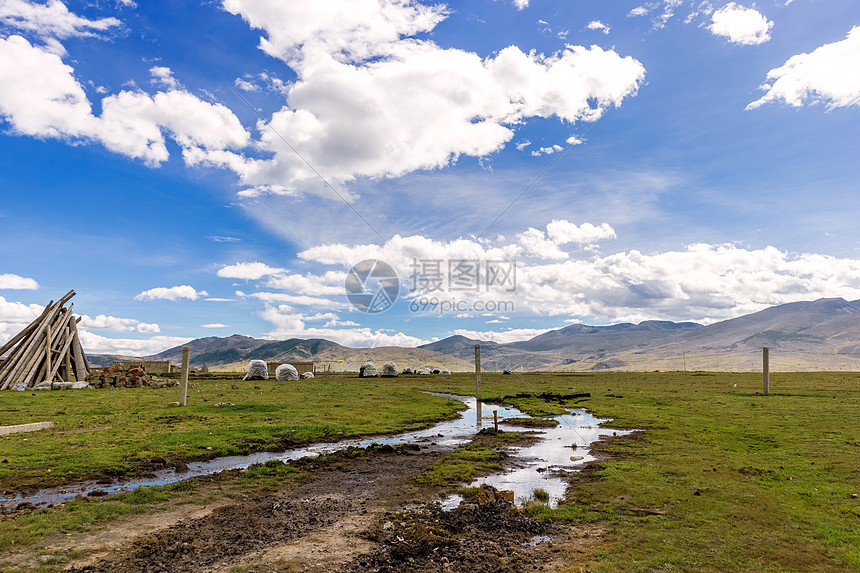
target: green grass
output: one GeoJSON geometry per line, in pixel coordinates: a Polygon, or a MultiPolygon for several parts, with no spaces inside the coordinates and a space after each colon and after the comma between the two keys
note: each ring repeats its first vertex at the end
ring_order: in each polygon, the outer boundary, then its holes
{"type": "Polygon", "coordinates": [[[453,452],[435,463],[427,470],[415,478],[417,482],[425,485],[438,486],[444,486],[459,485],[470,482],[476,477],[492,473],[503,469],[499,462],[505,457],[504,453],[486,445],[483,439],[478,439],[457,449],[453,452]]]}
{"type": "Polygon", "coordinates": [[[55,426],[53,430],[0,436],[0,488],[6,490],[25,484],[63,483],[103,475],[121,476],[133,471],[137,462],[161,457],[169,462],[184,461],[267,450],[281,450],[296,443],[409,430],[428,425],[432,421],[452,417],[463,404],[417,392],[418,384],[403,384],[391,379],[362,379],[332,375],[298,382],[215,380],[198,379],[195,387],[190,388],[187,407],[166,407],[178,398],[177,388],[157,389],[146,388],[40,392],[0,392],[0,426],[50,420],[55,426]],[[234,406],[215,408],[218,402],[233,402],[234,406]],[[110,426],[109,430],[85,431],[110,426]]]}
{"type": "MultiPolygon", "coordinates": [[[[607,532],[589,565],[592,571],[860,571],[860,498],[850,497],[860,490],[860,376],[854,373],[771,373],[771,396],[760,395],[761,377],[755,374],[605,373],[578,375],[532,373],[514,376],[486,373],[482,377],[483,398],[488,402],[529,392],[530,396],[505,399],[534,414],[555,414],[567,407],[584,406],[600,417],[614,418],[613,427],[646,429],[632,438],[610,440],[597,452],[607,457],[592,475],[574,475],[572,495],[555,510],[539,503],[529,509],[532,514],[579,523],[597,523],[607,532]],[[591,392],[589,399],[542,399],[534,395],[551,392],[557,395],[591,392]]],[[[418,393],[420,388],[466,394],[474,391],[474,377],[464,374],[441,378],[369,379],[322,377],[295,385],[271,382],[198,381],[185,408],[167,408],[162,405],[176,399],[176,388],[32,393],[0,392],[0,425],[53,420],[56,430],[0,437],[0,482],[8,489],[21,482],[64,481],[98,474],[110,468],[121,474],[143,458],[188,459],[278,447],[297,441],[406,430],[452,414],[459,403],[418,393]],[[115,429],[86,433],[59,433],[109,425],[115,429]],[[213,408],[220,401],[234,402],[235,408],[213,408]]],[[[45,510],[0,518],[0,548],[39,535],[46,527],[84,529],[120,514],[144,511],[168,502],[108,499],[76,502],[80,516],[64,510],[45,510]]],[[[473,467],[500,463],[486,445],[463,451],[428,481],[470,481],[473,467]]],[[[136,495],[160,497],[180,492],[155,492],[136,495]]],[[[260,481],[279,477],[259,475],[260,481]]]]}

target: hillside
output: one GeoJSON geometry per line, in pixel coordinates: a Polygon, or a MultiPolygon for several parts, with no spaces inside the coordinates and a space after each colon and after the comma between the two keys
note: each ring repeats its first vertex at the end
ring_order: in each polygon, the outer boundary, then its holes
{"type": "MultiPolygon", "coordinates": [[[[290,362],[314,360],[319,370],[354,371],[367,359],[378,364],[393,359],[399,368],[436,366],[455,371],[467,371],[474,368],[474,346],[481,344],[483,369],[494,371],[508,369],[524,371],[545,370],[576,371],[607,370],[758,370],[761,364],[761,346],[771,348],[771,362],[773,370],[838,369],[860,369],[860,301],[830,298],[779,305],[754,313],[705,326],[689,322],[647,321],[637,324],[626,323],[604,326],[576,324],[550,331],[526,340],[503,344],[456,335],[415,348],[388,347],[374,348],[349,348],[325,339],[267,340],[234,334],[228,337],[206,337],[189,342],[192,366],[200,367],[205,361],[213,371],[243,371],[250,359],[290,362]]],[[[182,347],[178,346],[145,358],[157,360],[166,358],[175,364],[181,363],[182,347]]],[[[92,362],[109,364],[112,357],[95,355],[92,362]]]]}
{"type": "Polygon", "coordinates": [[[189,346],[191,350],[190,366],[201,367],[205,361],[211,371],[243,371],[251,359],[286,362],[297,361],[314,361],[318,370],[355,371],[366,361],[372,361],[379,365],[393,359],[400,369],[410,367],[436,366],[457,371],[473,369],[472,362],[465,362],[447,354],[424,349],[395,347],[363,348],[351,348],[323,339],[291,339],[282,341],[254,338],[235,334],[225,338],[211,337],[194,340],[184,345],[172,348],[145,358],[155,360],[169,360],[176,365],[181,364],[183,346],[189,346]]]}

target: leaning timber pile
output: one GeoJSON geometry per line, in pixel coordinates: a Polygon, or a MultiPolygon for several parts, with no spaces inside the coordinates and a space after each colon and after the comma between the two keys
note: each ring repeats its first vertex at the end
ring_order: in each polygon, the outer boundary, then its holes
{"type": "Polygon", "coordinates": [[[0,390],[12,389],[21,391],[34,388],[68,387],[75,381],[83,384],[91,370],[81,345],[76,324],[82,319],[73,315],[72,311],[73,305],[63,307],[76,293],[72,290],[55,303],[50,302],[39,317],[11,339],[0,347],[0,357],[6,357],[0,364],[0,390]]]}

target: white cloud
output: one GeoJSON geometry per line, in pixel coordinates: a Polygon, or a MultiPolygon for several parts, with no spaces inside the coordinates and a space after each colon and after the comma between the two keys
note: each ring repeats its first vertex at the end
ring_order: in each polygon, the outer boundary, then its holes
{"type": "Polygon", "coordinates": [[[147,165],[155,166],[168,159],[169,153],[165,141],[165,132],[181,147],[186,163],[196,165],[207,161],[212,157],[222,158],[228,149],[244,147],[249,141],[249,135],[229,109],[219,104],[208,103],[185,91],[173,90],[150,95],[140,91],[125,91],[103,98],[101,116],[95,116],[85,92],[75,77],[73,68],[64,63],[59,55],[33,45],[21,36],[14,35],[7,38],[0,38],[0,114],[9,122],[13,132],[24,135],[101,143],[110,150],[134,158],[141,158],[147,165]]]}
{"type": "Polygon", "coordinates": [[[349,347],[374,347],[394,345],[394,346],[413,347],[427,343],[428,341],[399,332],[392,334],[378,330],[374,331],[369,328],[355,328],[347,329],[306,327],[306,321],[316,319],[297,312],[293,307],[286,305],[271,306],[267,304],[264,310],[259,313],[260,317],[274,324],[275,328],[266,335],[275,338],[324,338],[349,347]]]}
{"type": "Polygon", "coordinates": [[[607,223],[603,223],[598,226],[588,223],[584,223],[580,226],[565,220],[557,220],[555,219],[547,225],[547,234],[550,240],[559,245],[571,243],[576,243],[580,245],[596,243],[603,239],[616,239],[616,234],[613,228],[607,223]]]}
{"type": "Polygon", "coordinates": [[[209,294],[205,291],[199,291],[188,285],[170,287],[158,287],[147,290],[140,293],[134,297],[135,300],[142,301],[161,299],[165,300],[176,301],[183,299],[195,300],[199,297],[205,297],[209,294]]]}
{"type": "Polygon", "coordinates": [[[502,149],[514,135],[513,127],[530,117],[557,117],[566,121],[591,120],[618,99],[634,94],[644,77],[644,69],[638,61],[598,47],[569,46],[553,56],[524,52],[514,45],[503,49],[495,56],[484,59],[474,53],[440,46],[414,36],[432,30],[445,16],[442,8],[411,3],[376,0],[316,3],[248,2],[231,0],[224,2],[226,10],[241,14],[252,26],[266,31],[260,49],[285,60],[296,72],[299,79],[285,88],[288,105],[271,116],[271,130],[260,122],[261,148],[274,154],[273,159],[240,161],[233,157],[211,158],[211,164],[234,169],[247,189],[240,195],[247,198],[264,193],[293,194],[304,192],[333,195],[311,170],[290,150],[286,150],[278,134],[289,134],[291,144],[332,184],[339,187],[359,177],[398,177],[414,171],[444,168],[464,155],[482,157],[502,149]]]}
{"type": "Polygon", "coordinates": [[[321,245],[299,253],[300,258],[320,264],[341,265],[369,258],[382,259],[395,268],[402,283],[401,298],[408,301],[422,294],[406,290],[414,286],[415,260],[441,261],[440,298],[456,295],[463,300],[511,301],[518,313],[582,317],[589,320],[638,322],[653,319],[711,322],[757,311],[775,304],[826,297],[843,297],[849,300],[860,299],[860,260],[830,257],[822,255],[785,253],[773,247],[749,249],[729,244],[694,244],[683,250],[645,254],[634,249],[603,256],[592,249],[595,242],[616,237],[610,225],[575,224],[554,219],[544,230],[532,228],[516,235],[515,242],[462,239],[449,242],[433,240],[422,236],[395,237],[384,246],[368,245],[321,245]],[[512,292],[501,287],[485,288],[479,293],[450,293],[448,287],[447,261],[459,259],[486,261],[516,261],[516,285],[512,292]],[[569,251],[563,248],[567,244],[584,246],[581,250],[569,251]]]}
{"type": "Polygon", "coordinates": [[[444,18],[445,9],[442,5],[428,6],[410,1],[394,0],[329,0],[325,2],[282,2],[278,0],[223,0],[223,7],[229,12],[240,16],[253,28],[265,30],[266,36],[260,38],[260,48],[271,56],[293,62],[302,57],[301,49],[321,50],[347,61],[370,58],[382,54],[386,46],[404,37],[430,31],[444,18]]]}
{"type": "Polygon", "coordinates": [[[82,346],[87,353],[100,354],[112,354],[134,356],[145,356],[155,354],[167,349],[187,343],[193,339],[185,337],[155,336],[144,339],[125,339],[109,338],[87,331],[79,331],[82,346]]]}
{"type": "Polygon", "coordinates": [[[225,266],[217,271],[217,276],[224,278],[232,278],[248,280],[257,280],[265,276],[283,273],[287,270],[281,268],[271,267],[261,262],[241,262],[225,266]]]}
{"type": "Polygon", "coordinates": [[[565,149],[561,145],[555,144],[549,147],[542,147],[537,150],[531,152],[531,155],[536,157],[545,154],[552,154],[563,151],[565,149]]]}
{"type": "Polygon", "coordinates": [[[37,290],[39,287],[37,281],[31,278],[24,277],[14,274],[0,274],[0,289],[10,289],[37,290]]]}
{"type": "Polygon", "coordinates": [[[731,2],[712,14],[712,23],[708,28],[713,34],[726,37],[730,42],[743,45],[756,45],[764,43],[771,39],[770,33],[774,22],[768,21],[766,17],[755,9],[747,8],[731,2]]]}
{"type": "Polygon", "coordinates": [[[43,37],[53,37],[62,39],[72,37],[82,37],[93,36],[120,26],[121,22],[115,18],[104,18],[96,20],[90,20],[71,13],[61,0],[49,0],[45,3],[29,2],[25,0],[3,0],[0,4],[0,23],[9,27],[34,33],[43,37]]]}
{"type": "Polygon", "coordinates": [[[345,185],[361,177],[398,177],[415,171],[444,168],[465,155],[481,158],[503,148],[513,137],[515,128],[531,117],[555,117],[569,122],[594,120],[603,110],[636,93],[646,71],[639,61],[599,47],[568,46],[556,54],[544,55],[510,46],[487,58],[455,48],[445,49],[422,37],[446,17],[446,8],[396,0],[342,0],[320,3],[225,0],[224,9],[241,16],[253,27],[263,30],[260,48],[288,63],[299,79],[288,83],[262,72],[258,78],[285,96],[288,104],[271,116],[269,125],[258,121],[259,141],[253,141],[236,116],[227,107],[203,100],[183,89],[168,67],[152,66],[153,82],[167,91],[149,94],[134,87],[103,98],[97,116],[72,67],[63,61],[64,47],[54,40],[48,47],[35,46],[19,35],[0,39],[0,113],[15,134],[101,144],[110,150],[156,167],[170,158],[168,137],[179,145],[186,165],[223,168],[235,172],[244,188],[239,195],[246,199],[262,194],[317,194],[335,199],[335,195],[302,160],[286,148],[277,133],[287,134],[302,154],[345,198],[355,198],[345,185]]]}
{"type": "Polygon", "coordinates": [[[283,274],[271,276],[266,283],[266,287],[309,295],[344,295],[344,283],[347,273],[330,271],[321,276],[309,274],[305,275],[283,274]]]}
{"type": "Polygon", "coordinates": [[[514,5],[516,6],[518,10],[522,10],[525,8],[529,6],[529,0],[513,0],[514,5]]]}
{"type": "MultiPolygon", "coordinates": [[[[341,309],[349,307],[349,304],[343,301],[337,301],[321,297],[302,295],[297,295],[286,293],[260,292],[246,294],[242,292],[241,296],[237,290],[237,296],[259,299],[268,302],[281,302],[293,305],[341,309]]],[[[344,294],[343,288],[340,294],[344,294]]]]}
{"type": "Polygon", "coordinates": [[[261,91],[260,86],[250,81],[240,78],[236,78],[234,81],[234,85],[239,89],[243,91],[250,92],[254,92],[261,91]]]}
{"type": "Polygon", "coordinates": [[[144,323],[134,319],[113,317],[114,316],[99,315],[93,318],[87,315],[81,315],[80,329],[104,329],[122,332],[156,333],[160,332],[159,324],[151,323],[144,323]]]}
{"type": "Polygon", "coordinates": [[[25,304],[20,302],[8,301],[0,295],[0,339],[7,339],[16,334],[25,326],[38,317],[45,308],[37,304],[25,304]]]}
{"type": "Polygon", "coordinates": [[[181,89],[181,85],[175,78],[171,69],[167,67],[159,66],[154,66],[149,70],[152,77],[151,83],[158,86],[170,89],[181,89]]]}
{"type": "Polygon", "coordinates": [[[674,13],[675,9],[683,4],[683,0],[661,0],[659,1],[650,2],[632,9],[628,13],[628,17],[643,16],[656,12],[662,8],[652,20],[654,30],[664,28],[670,19],[674,17],[674,13]]]}
{"type": "Polygon", "coordinates": [[[587,28],[591,30],[600,30],[606,35],[608,35],[610,31],[610,27],[599,20],[595,20],[588,23],[587,28]]]}
{"type": "Polygon", "coordinates": [[[829,108],[847,107],[860,105],[860,26],[854,26],[844,40],[820,46],[812,52],[792,56],[783,66],[770,70],[767,75],[767,82],[760,87],[768,91],[763,97],[748,105],[746,109],[754,109],[766,103],[781,101],[798,108],[806,102],[817,102],[826,103],[829,108]]]}
{"type": "Polygon", "coordinates": [[[531,339],[552,329],[540,329],[520,328],[518,329],[510,329],[503,331],[480,331],[464,329],[456,329],[451,331],[452,335],[460,335],[472,339],[498,343],[502,344],[531,339]]]}
{"type": "Polygon", "coordinates": [[[208,324],[204,324],[200,326],[203,328],[228,328],[229,326],[224,324],[218,323],[212,323],[208,324]]]}

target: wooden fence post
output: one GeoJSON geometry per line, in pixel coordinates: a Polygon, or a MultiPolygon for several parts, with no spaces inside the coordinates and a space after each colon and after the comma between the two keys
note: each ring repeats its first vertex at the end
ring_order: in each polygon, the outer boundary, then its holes
{"type": "Polygon", "coordinates": [[[480,428],[482,424],[482,407],[481,384],[481,368],[480,345],[476,344],[475,347],[475,361],[476,395],[476,425],[480,428]]]}
{"type": "Polygon", "coordinates": [[[190,347],[187,346],[183,347],[181,376],[179,390],[179,403],[181,406],[185,406],[187,401],[187,393],[189,370],[190,347]]]}
{"type": "Polygon", "coordinates": [[[762,361],[763,383],[763,392],[765,395],[769,394],[769,347],[762,347],[762,361]]]}

